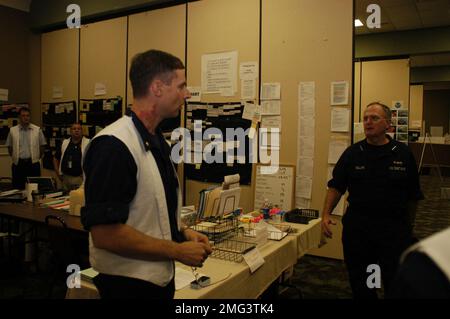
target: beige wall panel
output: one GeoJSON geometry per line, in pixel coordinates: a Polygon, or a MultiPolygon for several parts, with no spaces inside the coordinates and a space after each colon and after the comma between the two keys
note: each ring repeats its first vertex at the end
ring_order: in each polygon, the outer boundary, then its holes
{"type": "Polygon", "coordinates": [[[79,33],[79,29],[64,29],[48,33],[42,34],[42,55],[41,59],[42,63],[42,72],[41,76],[42,80],[41,91],[42,102],[52,102],[78,100],[78,77],[79,33]],[[53,92],[53,87],[62,87],[63,91],[63,97],[56,99],[52,98],[53,92]]]}
{"type": "Polygon", "coordinates": [[[406,108],[409,104],[409,76],[410,72],[409,67],[409,59],[400,59],[398,60],[368,61],[362,63],[362,73],[361,108],[363,111],[369,103],[376,101],[383,103],[392,108],[392,101],[403,101],[406,108]]]}
{"type": "MultiPolygon", "coordinates": [[[[274,0],[267,0],[263,2],[262,55],[262,82],[281,82],[282,110],[282,129],[280,163],[297,165],[298,84],[302,81],[316,81],[315,145],[313,183],[311,208],[321,211],[326,191],[327,175],[328,143],[330,139],[330,81],[349,81],[351,89],[352,69],[352,9],[353,5],[351,0],[329,0],[325,1],[293,0],[278,1],[274,0]]],[[[340,227],[334,227],[335,235],[325,249],[316,251],[315,254],[329,257],[342,258],[342,248],[340,242],[340,227]]],[[[348,108],[350,108],[352,91],[348,93],[350,97],[348,108]]],[[[350,133],[341,135],[350,137],[350,133]]]]}
{"type": "MultiPolygon", "coordinates": [[[[188,4],[188,29],[187,78],[189,86],[201,86],[201,56],[208,53],[238,50],[238,62],[258,61],[259,51],[259,0],[230,0],[226,1],[218,0],[206,0],[188,4]]],[[[187,180],[186,187],[186,204],[198,204],[199,190],[211,185],[194,181],[187,180]]],[[[253,187],[247,186],[242,186],[240,205],[246,211],[253,211],[253,187]]],[[[222,97],[217,94],[202,94],[202,102],[224,102],[240,100],[240,85],[238,80],[238,91],[234,97],[222,97]]]]}
{"type": "Polygon", "coordinates": [[[110,98],[118,96],[125,98],[126,76],[126,59],[127,17],[120,18],[103,21],[87,25],[81,28],[80,76],[80,99],[106,98],[110,98]],[[98,96],[94,96],[95,83],[102,83],[106,85],[106,95],[98,96]]]}
{"type": "Polygon", "coordinates": [[[132,15],[129,16],[128,47],[128,64],[127,79],[128,83],[127,90],[127,105],[132,104],[133,100],[131,84],[128,77],[128,74],[132,59],[137,54],[152,49],[162,50],[170,53],[176,56],[185,62],[185,41],[186,5],[180,5],[178,6],[165,8],[132,15]]]}
{"type": "Polygon", "coordinates": [[[410,88],[410,108],[409,125],[410,129],[413,128],[421,128],[423,119],[423,85],[411,85],[410,88]],[[416,121],[420,122],[420,126],[413,125],[416,121]]]}
{"type": "MultiPolygon", "coordinates": [[[[224,51],[238,50],[238,66],[240,62],[258,61],[259,51],[259,1],[255,0],[245,0],[247,1],[231,0],[226,1],[218,0],[208,0],[189,3],[188,16],[188,50],[187,54],[188,68],[188,82],[190,86],[201,86],[201,56],[205,54],[224,51]]],[[[238,91],[234,97],[222,97],[218,94],[208,94],[202,95],[202,101],[209,102],[215,102],[240,101],[240,83],[238,77],[238,91]]]]}
{"type": "Polygon", "coordinates": [[[30,96],[31,118],[32,123],[41,126],[42,122],[41,103],[41,55],[41,34],[34,34],[29,37],[30,53],[29,59],[30,67],[30,73],[29,77],[30,81],[30,96]]]}

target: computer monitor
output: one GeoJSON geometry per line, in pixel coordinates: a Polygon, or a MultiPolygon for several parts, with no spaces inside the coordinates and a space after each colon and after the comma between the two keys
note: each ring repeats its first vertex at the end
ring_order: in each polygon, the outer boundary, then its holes
{"type": "Polygon", "coordinates": [[[50,177],[27,177],[27,182],[30,183],[34,183],[38,184],[38,191],[41,192],[46,192],[53,191],[55,190],[55,186],[52,178],[50,177]]]}

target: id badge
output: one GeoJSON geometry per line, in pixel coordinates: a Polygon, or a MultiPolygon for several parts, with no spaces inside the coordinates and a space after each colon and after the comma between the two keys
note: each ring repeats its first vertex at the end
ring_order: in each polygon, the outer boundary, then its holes
{"type": "Polygon", "coordinates": [[[72,162],[70,159],[68,162],[68,168],[71,169],[72,167],[72,162]]]}

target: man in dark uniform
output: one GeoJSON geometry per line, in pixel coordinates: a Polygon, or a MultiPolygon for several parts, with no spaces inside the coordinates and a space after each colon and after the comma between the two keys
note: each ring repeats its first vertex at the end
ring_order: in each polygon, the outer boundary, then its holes
{"type": "Polygon", "coordinates": [[[323,234],[328,237],[332,236],[331,226],[336,223],[329,216],[344,193],[348,190],[348,208],[343,218],[343,233],[342,238],[345,261],[354,298],[377,298],[377,292],[369,287],[368,278],[372,273],[368,265],[379,265],[385,289],[388,289],[396,271],[401,253],[413,242],[412,231],[417,200],[422,199],[416,162],[407,145],[391,139],[386,133],[390,126],[391,112],[389,107],[377,102],[368,105],[364,115],[364,127],[366,139],[354,144],[345,150],[333,170],[333,177],[328,183],[328,189],[323,212],[322,223],[323,234]]]}

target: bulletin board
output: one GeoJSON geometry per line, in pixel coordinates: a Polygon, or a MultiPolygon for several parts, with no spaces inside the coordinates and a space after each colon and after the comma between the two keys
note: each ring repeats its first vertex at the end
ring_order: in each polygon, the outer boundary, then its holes
{"type": "Polygon", "coordinates": [[[49,103],[42,103],[42,129],[45,137],[46,137],[48,146],[54,151],[59,148],[65,138],[70,137],[70,128],[76,121],[77,107],[75,101],[65,101],[67,102],[49,103]]]}
{"type": "Polygon", "coordinates": [[[0,104],[0,144],[5,144],[10,128],[18,124],[18,117],[19,117],[18,113],[21,107],[29,107],[28,103],[16,104],[0,104]]]}
{"type": "Polygon", "coordinates": [[[123,98],[119,96],[115,98],[101,99],[80,99],[79,118],[83,130],[83,134],[89,138],[93,138],[100,130],[122,117],[123,98]]]}
{"type": "MultiPolygon", "coordinates": [[[[193,132],[194,121],[202,121],[202,132],[211,127],[217,128],[222,132],[224,142],[227,137],[226,135],[227,129],[235,129],[242,128],[244,131],[250,127],[251,121],[242,118],[242,114],[244,106],[241,102],[213,103],[192,102],[187,105],[185,119],[186,117],[186,126],[191,132],[191,142],[194,139],[193,132]]],[[[245,163],[239,163],[236,157],[232,163],[226,163],[226,155],[227,149],[223,149],[222,159],[222,163],[198,164],[191,163],[185,164],[185,174],[188,179],[204,182],[217,183],[223,182],[224,176],[238,174],[240,175],[240,185],[251,185],[252,166],[250,159],[250,144],[247,136],[245,139],[245,163]]],[[[207,143],[211,140],[203,140],[203,143],[207,143]]],[[[233,153],[237,156],[237,148],[233,153]]]]}
{"type": "Polygon", "coordinates": [[[294,204],[293,200],[295,192],[295,166],[291,165],[280,165],[278,171],[273,174],[262,174],[261,168],[269,166],[257,164],[256,167],[254,206],[254,210],[260,209],[263,205],[266,199],[271,203],[286,211],[293,209],[294,204]]]}

